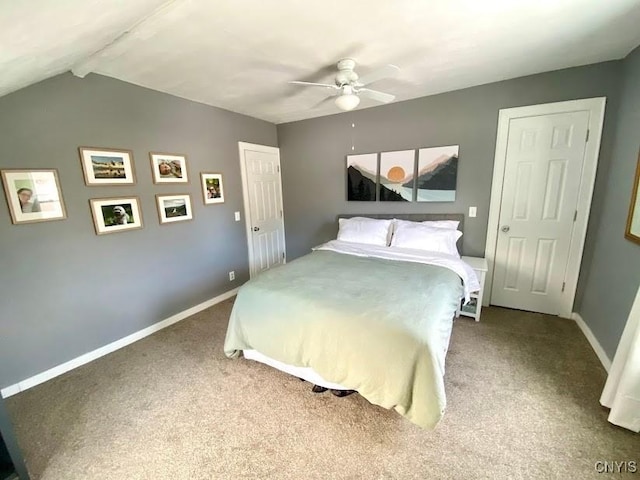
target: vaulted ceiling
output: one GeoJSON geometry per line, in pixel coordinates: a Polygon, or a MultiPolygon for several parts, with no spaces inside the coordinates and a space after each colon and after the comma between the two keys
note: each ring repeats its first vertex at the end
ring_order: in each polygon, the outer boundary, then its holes
{"type": "MultiPolygon", "coordinates": [[[[333,84],[337,61],[346,57],[355,58],[359,75],[391,62],[402,69],[396,78],[381,80],[370,87],[395,95],[398,101],[541,72],[623,58],[640,43],[640,0],[385,0],[315,1],[293,0],[0,0],[0,96],[69,70],[82,77],[92,72],[276,123],[281,123],[340,112],[332,102],[323,102],[328,90],[289,84],[293,79],[333,84]]],[[[372,99],[363,99],[358,109],[380,105],[372,99]]]]}

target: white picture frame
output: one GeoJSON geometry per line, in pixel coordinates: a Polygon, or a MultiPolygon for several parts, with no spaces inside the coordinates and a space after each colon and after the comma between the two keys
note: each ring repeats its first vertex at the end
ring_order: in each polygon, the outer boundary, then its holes
{"type": "Polygon", "coordinates": [[[93,217],[95,230],[97,235],[116,233],[124,231],[139,229],[143,228],[143,221],[139,198],[135,195],[130,197],[99,198],[89,199],[91,212],[93,217]]]}
{"type": "Polygon", "coordinates": [[[86,186],[134,185],[136,182],[134,165],[133,160],[133,152],[130,150],[105,148],[87,147],[79,147],[79,153],[86,186]]]}
{"type": "Polygon", "coordinates": [[[157,194],[156,199],[159,221],[161,225],[163,224],[174,223],[193,219],[193,213],[190,194],[172,194],[168,195],[164,194],[157,194]]]}
{"type": "Polygon", "coordinates": [[[153,179],[154,184],[172,184],[177,183],[184,184],[189,183],[186,155],[171,153],[149,152],[153,179]]]}
{"type": "Polygon", "coordinates": [[[13,224],[30,223],[66,219],[66,212],[56,169],[8,169],[1,171],[2,180],[6,198],[13,224]]]}
{"type": "Polygon", "coordinates": [[[201,182],[204,205],[219,204],[224,203],[224,192],[222,174],[213,172],[201,172],[201,182]]]}

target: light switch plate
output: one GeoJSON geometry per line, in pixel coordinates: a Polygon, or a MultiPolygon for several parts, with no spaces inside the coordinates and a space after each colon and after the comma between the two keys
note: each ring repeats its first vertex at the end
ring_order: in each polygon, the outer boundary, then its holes
{"type": "Polygon", "coordinates": [[[235,219],[235,221],[240,221],[240,213],[241,212],[237,211],[234,213],[235,219]]]}
{"type": "Polygon", "coordinates": [[[469,217],[471,217],[472,218],[477,216],[477,207],[473,206],[469,207],[469,217]]]}

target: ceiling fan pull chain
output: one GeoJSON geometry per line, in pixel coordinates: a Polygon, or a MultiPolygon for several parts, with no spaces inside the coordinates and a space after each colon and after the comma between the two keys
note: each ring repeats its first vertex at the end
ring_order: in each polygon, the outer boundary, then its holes
{"type": "MultiPolygon", "coordinates": [[[[352,127],[351,134],[351,150],[354,151],[355,149],[354,139],[355,135],[355,122],[352,121],[351,126],[352,127]]],[[[352,115],[352,120],[353,118],[353,113],[352,115]]]]}

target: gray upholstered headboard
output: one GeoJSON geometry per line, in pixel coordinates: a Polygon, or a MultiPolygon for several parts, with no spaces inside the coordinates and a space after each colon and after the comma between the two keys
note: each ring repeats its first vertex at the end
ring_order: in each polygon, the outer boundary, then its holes
{"type": "MultiPolygon", "coordinates": [[[[460,222],[458,229],[464,233],[464,214],[432,213],[413,213],[411,214],[338,214],[336,221],[340,218],[365,217],[379,219],[391,219],[395,218],[403,220],[414,221],[419,222],[424,221],[447,220],[456,220],[460,222]]],[[[462,255],[462,236],[457,243],[458,249],[462,255]]]]}

